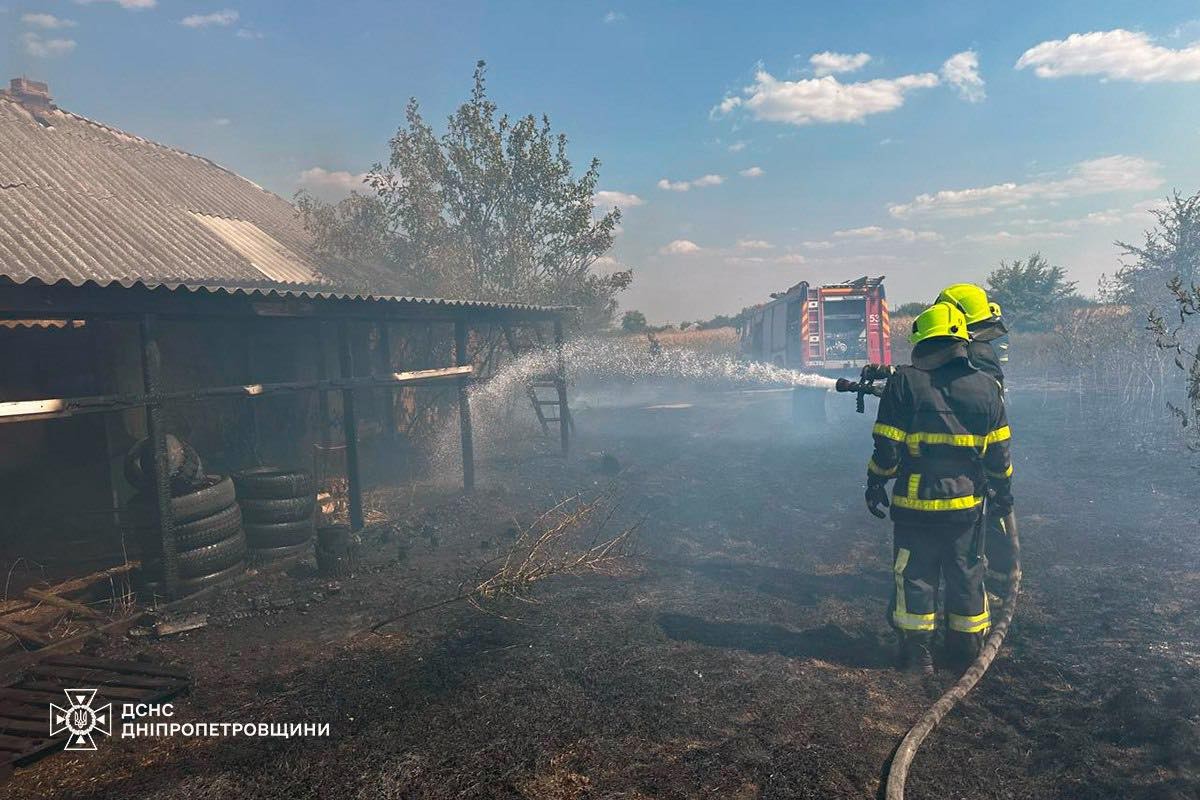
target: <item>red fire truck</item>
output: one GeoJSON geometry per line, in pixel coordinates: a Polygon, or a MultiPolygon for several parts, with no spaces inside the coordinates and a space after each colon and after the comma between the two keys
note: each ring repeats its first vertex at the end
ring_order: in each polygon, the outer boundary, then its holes
{"type": "Polygon", "coordinates": [[[756,308],[742,329],[742,352],[749,358],[807,372],[843,374],[861,369],[867,363],[891,364],[889,317],[882,277],[864,278],[815,287],[804,280],[784,292],[772,294],[772,301],[756,308]]]}

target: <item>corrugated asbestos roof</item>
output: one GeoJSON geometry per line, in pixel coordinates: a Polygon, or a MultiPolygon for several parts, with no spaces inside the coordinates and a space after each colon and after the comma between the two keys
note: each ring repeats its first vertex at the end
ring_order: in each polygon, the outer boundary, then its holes
{"type": "Polygon", "coordinates": [[[14,99],[0,95],[0,278],[51,285],[58,283],[184,288],[195,291],[294,296],[312,299],[377,299],[383,301],[516,310],[535,308],[519,304],[439,300],[368,294],[361,289],[379,278],[322,269],[311,251],[310,241],[290,203],[208,160],[113,129],[61,109],[36,110],[36,116],[14,99]]]}

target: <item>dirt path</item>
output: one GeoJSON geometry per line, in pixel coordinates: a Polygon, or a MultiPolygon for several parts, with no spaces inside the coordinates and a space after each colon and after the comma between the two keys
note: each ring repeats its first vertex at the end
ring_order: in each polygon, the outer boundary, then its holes
{"type": "MultiPolygon", "coordinates": [[[[830,435],[797,436],[786,421],[786,395],[767,392],[670,398],[625,409],[595,408],[580,413],[577,454],[565,465],[547,449],[489,461],[473,498],[424,489],[414,496],[402,561],[399,541],[368,532],[366,567],[353,579],[331,588],[304,567],[225,594],[208,605],[220,621],[204,630],[152,644],[122,643],[111,652],[188,663],[196,672],[196,689],[180,703],[176,721],[329,722],[329,739],[107,739],[96,754],[58,755],[17,774],[4,797],[103,798],[870,798],[877,792],[880,769],[901,734],[951,675],[929,686],[888,670],[889,527],[866,514],[860,499],[870,420],[848,414],[830,435]],[[380,638],[358,633],[376,618],[451,595],[479,561],[503,549],[512,525],[570,492],[607,483],[586,453],[604,449],[618,457],[625,519],[644,518],[639,564],[625,575],[554,579],[539,588],[535,604],[509,604],[489,616],[459,605],[408,618],[380,638]]],[[[979,688],[932,737],[917,759],[909,786],[912,798],[1192,798],[1200,796],[1200,570],[1189,475],[1164,471],[1158,454],[1100,445],[1096,431],[1065,431],[1016,397],[1013,403],[1017,484],[1028,588],[1006,650],[979,688]]]]}

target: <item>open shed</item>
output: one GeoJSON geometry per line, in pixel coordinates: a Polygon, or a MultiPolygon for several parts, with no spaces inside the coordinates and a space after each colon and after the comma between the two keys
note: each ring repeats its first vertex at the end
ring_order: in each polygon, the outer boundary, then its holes
{"type": "MultiPolygon", "coordinates": [[[[314,447],[342,450],[350,526],[363,526],[361,449],[365,431],[380,450],[403,449],[403,418],[420,412],[411,400],[414,387],[449,386],[457,397],[464,487],[475,483],[468,387],[485,359],[481,342],[513,341],[513,330],[533,328],[546,347],[562,341],[562,309],[507,303],[410,297],[389,293],[389,276],[321,264],[290,203],[210,161],[100,124],[55,107],[46,86],[21,79],[0,95],[0,461],[0,558],[10,563],[29,552],[48,560],[48,575],[57,578],[127,558],[120,513],[134,490],[122,479],[122,464],[131,445],[148,436],[154,457],[153,507],[161,537],[163,582],[169,595],[179,594],[170,485],[165,467],[168,432],[194,443],[208,467],[225,472],[265,462],[306,463],[314,447]]],[[[570,423],[560,361],[555,375],[558,432],[565,452],[570,423]]]]}

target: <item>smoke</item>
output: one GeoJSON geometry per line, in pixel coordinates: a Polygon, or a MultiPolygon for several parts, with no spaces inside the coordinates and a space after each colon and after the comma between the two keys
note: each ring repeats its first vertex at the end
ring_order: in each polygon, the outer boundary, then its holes
{"type": "MultiPolygon", "coordinates": [[[[775,388],[803,387],[833,390],[835,379],[765,363],[740,360],[729,355],[718,355],[685,348],[666,348],[654,353],[643,340],[582,337],[564,344],[563,356],[569,385],[592,384],[617,388],[624,392],[665,381],[678,382],[694,389],[775,388]]],[[[471,402],[474,447],[477,458],[484,457],[506,438],[535,424],[527,393],[531,381],[554,376],[558,359],[552,350],[530,351],[510,362],[489,379],[472,385],[471,402]]],[[[433,455],[435,471],[449,477],[460,468],[460,446],[457,422],[447,426],[437,437],[433,455]]],[[[542,397],[550,399],[550,389],[544,389],[542,397]]]]}

